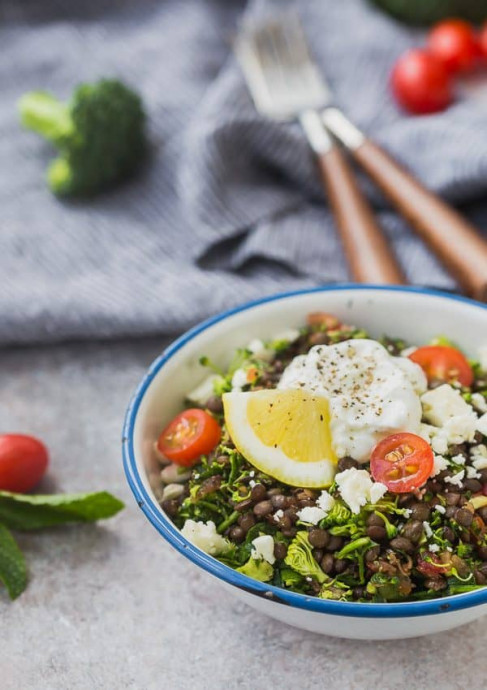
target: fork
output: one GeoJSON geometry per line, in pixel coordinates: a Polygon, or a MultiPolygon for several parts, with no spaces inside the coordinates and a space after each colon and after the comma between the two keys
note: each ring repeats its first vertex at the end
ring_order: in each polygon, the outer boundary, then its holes
{"type": "Polygon", "coordinates": [[[487,301],[487,243],[481,236],[475,227],[442,199],[428,189],[408,171],[377,144],[368,138],[337,107],[327,106],[322,113],[322,118],[326,127],[334,135],[398,210],[409,222],[416,232],[430,247],[447,269],[457,280],[467,294],[480,301],[487,301]]]}
{"type": "Polygon", "coordinates": [[[353,279],[361,283],[401,284],[406,282],[403,272],[367,200],[360,190],[353,173],[343,153],[334,142],[323,124],[320,111],[329,101],[328,91],[309,53],[301,25],[290,15],[283,15],[281,20],[268,21],[261,24],[253,24],[248,21],[243,25],[235,42],[234,48],[256,107],[260,113],[280,122],[295,120],[300,122],[311,148],[316,156],[323,184],[333,212],[353,279]]]}

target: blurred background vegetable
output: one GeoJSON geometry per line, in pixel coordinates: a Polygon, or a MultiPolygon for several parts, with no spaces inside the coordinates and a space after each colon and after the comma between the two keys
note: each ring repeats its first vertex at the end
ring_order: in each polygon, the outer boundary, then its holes
{"type": "Polygon", "coordinates": [[[78,85],[69,103],[63,103],[49,93],[36,91],[24,95],[20,100],[19,107],[23,125],[51,141],[61,154],[50,164],[47,173],[49,187],[56,195],[77,196],[93,195],[129,177],[141,163],[146,147],[145,132],[145,116],[140,97],[131,89],[118,80],[103,79],[95,83],[78,85]]]}
{"type": "Polygon", "coordinates": [[[487,19],[487,0],[370,0],[375,4],[400,20],[414,24],[430,24],[446,18],[456,16],[474,22],[481,22],[487,19]]]}
{"type": "Polygon", "coordinates": [[[411,113],[418,114],[427,114],[445,109],[453,101],[453,95],[450,77],[443,64],[433,55],[422,49],[411,49],[399,58],[392,71],[391,80],[392,90],[397,101],[401,106],[411,113]]]}
{"type": "Polygon", "coordinates": [[[48,465],[48,450],[41,441],[31,436],[19,434],[2,434],[0,438],[0,583],[4,584],[11,599],[18,597],[25,589],[28,579],[25,559],[10,530],[29,531],[74,522],[91,522],[112,517],[124,507],[123,503],[107,492],[79,494],[33,495],[26,494],[42,480],[48,465]]]}
{"type": "Polygon", "coordinates": [[[428,33],[425,47],[411,49],[399,57],[392,70],[391,77],[391,87],[397,102],[408,112],[416,114],[426,114],[442,111],[454,101],[456,80],[460,79],[487,66],[487,24],[479,31],[470,23],[462,19],[454,18],[437,23],[428,33]]]}
{"type": "Polygon", "coordinates": [[[92,522],[111,517],[123,509],[124,504],[108,492],[65,495],[38,495],[34,496],[0,491],[0,582],[4,584],[11,599],[17,598],[26,588],[28,581],[27,568],[24,557],[10,530],[29,531],[63,524],[81,522],[92,522]]]}

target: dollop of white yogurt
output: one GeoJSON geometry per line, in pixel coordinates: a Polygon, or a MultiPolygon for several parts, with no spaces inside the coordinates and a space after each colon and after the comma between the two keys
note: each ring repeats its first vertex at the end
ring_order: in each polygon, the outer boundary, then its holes
{"type": "Polygon", "coordinates": [[[391,433],[402,431],[419,432],[422,414],[420,395],[426,391],[427,385],[426,377],[419,366],[407,358],[391,356],[379,342],[366,339],[356,339],[328,346],[320,345],[313,347],[308,354],[295,357],[285,370],[278,385],[279,389],[299,389],[328,398],[330,409],[330,427],[334,451],[338,457],[349,456],[359,461],[366,461],[376,443],[391,433]]]}

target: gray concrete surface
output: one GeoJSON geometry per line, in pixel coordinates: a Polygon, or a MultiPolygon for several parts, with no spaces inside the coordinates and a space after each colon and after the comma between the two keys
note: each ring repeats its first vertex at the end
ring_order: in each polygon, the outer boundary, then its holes
{"type": "Polygon", "coordinates": [[[52,457],[49,479],[42,488],[75,491],[109,489],[126,501],[127,509],[113,520],[96,526],[74,526],[18,537],[29,561],[31,580],[27,591],[13,604],[0,592],[0,690],[92,690],[151,689],[180,690],[255,688],[351,690],[372,688],[461,690],[484,686],[487,618],[453,632],[420,639],[382,643],[345,641],[311,634],[274,622],[236,601],[215,582],[177,554],[159,536],[137,508],[126,485],[120,461],[120,429],[127,400],[146,367],[162,346],[154,341],[135,344],[92,344],[0,352],[0,430],[37,433],[49,445],[52,457]]]}

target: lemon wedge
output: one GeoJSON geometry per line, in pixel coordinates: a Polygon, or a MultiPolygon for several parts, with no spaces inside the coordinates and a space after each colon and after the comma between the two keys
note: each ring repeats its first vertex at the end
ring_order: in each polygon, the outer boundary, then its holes
{"type": "Polygon", "coordinates": [[[262,390],[253,392],[231,392],[223,395],[225,422],[231,438],[237,449],[254,467],[280,481],[293,486],[322,488],[331,485],[335,474],[337,459],[333,450],[330,428],[330,413],[327,399],[298,390],[262,390]]]}

